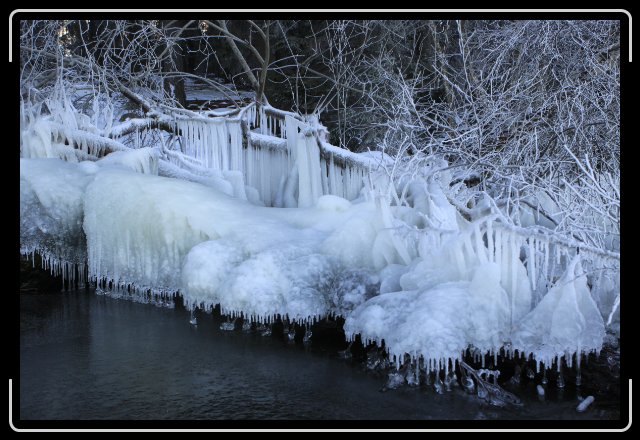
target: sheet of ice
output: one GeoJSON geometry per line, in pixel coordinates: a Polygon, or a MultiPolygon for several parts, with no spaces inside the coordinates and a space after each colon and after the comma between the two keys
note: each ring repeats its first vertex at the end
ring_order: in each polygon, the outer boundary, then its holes
{"type": "MultiPolygon", "coordinates": [[[[213,171],[232,172],[239,172],[247,186],[252,187],[257,190],[261,201],[268,206],[284,206],[282,199],[283,181],[291,172],[294,161],[287,147],[286,142],[274,137],[251,133],[247,147],[243,147],[240,120],[220,118],[210,118],[199,120],[177,120],[177,126],[182,134],[182,149],[183,153],[196,159],[205,167],[213,171]]],[[[239,184],[233,188],[240,188],[239,184]]]]}
{"type": "Polygon", "coordinates": [[[359,158],[355,154],[338,148],[326,143],[320,143],[325,150],[325,154],[320,160],[320,183],[324,194],[332,194],[350,200],[354,200],[359,196],[364,184],[365,179],[368,172],[367,161],[356,162],[350,159],[359,158]],[[328,146],[332,147],[329,153],[329,159],[326,158],[326,151],[328,146]],[[342,158],[341,163],[337,163],[336,158],[342,158]],[[343,153],[336,153],[340,151],[345,151],[349,154],[343,153]],[[349,164],[345,167],[345,163],[349,164]]]}
{"type": "Polygon", "coordinates": [[[244,165],[243,173],[245,177],[247,185],[256,189],[265,205],[270,206],[276,206],[280,207],[285,206],[295,207],[295,204],[284,204],[282,192],[284,189],[283,184],[290,174],[293,168],[293,160],[286,149],[273,149],[263,146],[257,147],[251,143],[244,151],[244,165]]]}
{"type": "Polygon", "coordinates": [[[205,167],[217,170],[227,170],[244,171],[242,137],[240,122],[221,118],[210,118],[198,120],[179,119],[176,124],[182,135],[183,144],[181,151],[199,160],[205,167]]]}
{"type": "Polygon", "coordinates": [[[291,117],[287,116],[286,120],[287,140],[288,149],[295,158],[295,163],[298,173],[298,207],[307,207],[314,206],[317,202],[322,193],[320,165],[320,151],[315,137],[305,132],[306,125],[291,117]]]}
{"type": "MultiPolygon", "coordinates": [[[[287,136],[275,149],[259,142],[243,147],[239,123],[226,121],[180,121],[185,141],[185,153],[169,152],[159,161],[157,150],[148,148],[113,153],[94,163],[71,164],[54,159],[21,161],[21,249],[40,250],[61,260],[88,258],[90,275],[157,291],[182,291],[187,305],[221,305],[224,312],[239,313],[262,319],[278,314],[299,320],[335,313],[348,317],[344,328],[348,334],[361,333],[365,339],[383,340],[398,360],[406,353],[435,361],[457,357],[470,343],[482,351],[496,350],[506,342],[547,362],[558,355],[599,349],[602,343],[603,321],[619,304],[619,278],[592,278],[599,311],[576,261],[544,298],[548,277],[566,264],[567,253],[533,237],[526,238],[512,230],[464,221],[444,194],[451,176],[443,174],[404,182],[408,206],[392,206],[384,196],[366,202],[362,188],[367,169],[360,163],[385,160],[372,154],[363,157],[328,149],[309,134],[309,127],[292,117],[283,125],[263,112],[255,115],[265,136],[287,136]],[[295,209],[270,209],[251,205],[246,200],[295,209]],[[157,177],[158,173],[185,180],[157,177]],[[85,254],[83,229],[88,239],[85,254]],[[344,168],[346,162],[359,164],[344,168]]],[[[38,138],[45,130],[26,136],[34,155],[59,155],[76,162],[83,153],[67,155],[69,147],[44,143],[53,136],[38,138]]]]}
{"type": "Polygon", "coordinates": [[[285,119],[276,118],[266,113],[263,108],[258,112],[252,107],[243,116],[254,129],[249,135],[247,145],[243,146],[240,119],[210,118],[204,119],[178,119],[175,124],[181,133],[182,152],[197,159],[207,168],[223,171],[228,170],[241,171],[247,185],[257,190],[263,203],[268,206],[285,207],[310,207],[315,205],[320,196],[329,194],[352,200],[359,196],[369,168],[378,167],[385,156],[371,154],[359,155],[317,140],[314,134],[314,127],[285,112],[281,112],[285,119]],[[324,150],[321,158],[320,146],[324,150]]]}

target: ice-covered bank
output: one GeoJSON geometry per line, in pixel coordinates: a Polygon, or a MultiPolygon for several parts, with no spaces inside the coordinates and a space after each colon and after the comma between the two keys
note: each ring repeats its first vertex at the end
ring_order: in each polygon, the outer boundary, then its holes
{"type": "Polygon", "coordinates": [[[124,296],[141,299],[179,293],[187,306],[208,309],[219,304],[223,313],[264,321],[278,316],[302,323],[332,314],[345,318],[345,335],[382,343],[398,364],[408,356],[430,369],[446,368],[471,347],[474,353],[497,353],[502,349],[532,356],[547,368],[563,356],[570,365],[575,356],[601,349],[606,326],[615,331],[619,328],[619,254],[555,234],[539,213],[502,209],[487,194],[468,187],[441,158],[390,159],[382,153],[356,154],[327,144],[321,126],[298,115],[267,108],[280,118],[266,115],[265,107],[248,106],[231,118],[163,115],[160,121],[174,130],[171,136],[158,135],[156,144],[143,149],[139,129],[146,130],[151,122],[96,129],[70,113],[57,122],[56,115],[36,116],[23,129],[20,169],[21,253],[39,252],[53,269],[71,277],[86,263],[89,277],[124,296]],[[133,147],[126,146],[120,134],[135,128],[133,147]]]}
{"type": "MultiPolygon", "coordinates": [[[[114,288],[136,294],[181,292],[187,305],[208,308],[219,303],[224,314],[242,314],[255,320],[267,320],[279,315],[299,322],[332,314],[346,317],[345,331],[349,337],[360,333],[365,340],[383,341],[398,363],[407,353],[434,369],[460,357],[470,345],[485,353],[495,353],[505,346],[529,353],[548,367],[555,358],[601,349],[607,310],[599,310],[579,256],[572,255],[567,248],[520,234],[489,217],[473,222],[465,221],[447,201],[437,180],[409,190],[414,206],[389,206],[365,188],[360,198],[350,201],[332,195],[320,196],[315,206],[304,208],[268,208],[255,205],[205,185],[154,175],[154,167],[131,167],[131,160],[112,161],[71,163],[55,159],[21,159],[21,241],[23,252],[42,251],[57,261],[79,261],[86,255],[90,278],[112,281],[114,288]]],[[[598,292],[602,303],[616,291],[610,286],[606,292],[598,292]]]]}
{"type": "MultiPolygon", "coordinates": [[[[161,177],[133,173],[120,169],[107,169],[97,174],[86,193],[84,229],[87,235],[89,270],[90,276],[112,280],[121,287],[132,282],[139,288],[166,292],[181,291],[187,304],[207,307],[220,303],[223,310],[263,317],[280,315],[298,319],[324,315],[332,310],[326,297],[330,290],[329,279],[359,276],[363,267],[343,265],[343,249],[330,246],[333,233],[345,230],[351,224],[366,225],[375,232],[377,220],[371,203],[361,203],[345,209],[345,200],[336,198],[320,200],[318,207],[292,210],[259,207],[199,184],[161,177]]],[[[366,240],[351,239],[351,244],[364,254],[372,245],[366,240]]]]}

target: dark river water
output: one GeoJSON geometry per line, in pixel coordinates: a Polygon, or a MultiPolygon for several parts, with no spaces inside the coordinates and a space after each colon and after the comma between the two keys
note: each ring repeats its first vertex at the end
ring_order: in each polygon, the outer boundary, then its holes
{"type": "Polygon", "coordinates": [[[60,294],[21,294],[20,299],[20,360],[19,415],[20,420],[53,419],[78,420],[108,419],[125,420],[265,419],[430,420],[459,419],[619,419],[619,400],[598,397],[585,413],[576,413],[577,400],[575,390],[567,389],[560,395],[550,388],[546,401],[539,400],[533,383],[516,391],[525,404],[516,408],[493,407],[458,388],[441,396],[430,389],[403,388],[380,393],[385,377],[364,370],[362,364],[339,358],[335,349],[298,345],[242,331],[225,332],[219,329],[220,321],[209,315],[201,314],[197,327],[190,325],[188,311],[163,308],[81,292],[60,294]]]}

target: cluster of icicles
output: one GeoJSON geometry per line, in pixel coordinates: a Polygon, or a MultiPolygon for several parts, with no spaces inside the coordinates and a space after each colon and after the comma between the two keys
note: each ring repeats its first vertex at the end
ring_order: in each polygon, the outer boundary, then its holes
{"type": "Polygon", "coordinates": [[[176,128],[181,134],[181,153],[196,159],[207,168],[220,171],[240,171],[244,177],[246,185],[255,188],[266,206],[285,207],[304,207],[313,206],[320,196],[330,194],[352,200],[358,197],[368,171],[365,167],[345,167],[335,164],[331,154],[328,159],[321,156],[317,138],[311,134],[309,125],[288,115],[282,119],[267,114],[263,109],[256,110],[255,106],[250,106],[237,117],[175,119],[176,128]],[[243,147],[242,121],[247,122],[249,129],[272,140],[255,145],[248,138],[247,147],[243,147]]]}
{"type": "MultiPolygon", "coordinates": [[[[506,259],[515,257],[524,261],[531,289],[534,294],[533,306],[537,305],[552,285],[563,273],[571,259],[579,252],[581,257],[581,263],[586,273],[594,272],[596,277],[594,285],[599,285],[599,277],[608,272],[604,270],[595,271],[590,269],[601,268],[608,268],[619,271],[619,259],[598,250],[586,248],[578,243],[562,243],[543,234],[538,236],[532,235],[531,231],[508,226],[503,223],[495,221],[496,216],[489,216],[472,224],[471,234],[463,234],[457,245],[464,248],[464,252],[455,253],[457,263],[461,268],[474,261],[462,261],[466,257],[481,263],[494,262],[503,265],[506,259]],[[521,257],[523,250],[525,255],[521,257]]],[[[511,292],[515,291],[517,279],[516,265],[511,265],[511,292]]]]}
{"type": "Polygon", "coordinates": [[[78,263],[61,260],[41,249],[21,249],[20,254],[25,258],[31,261],[33,267],[36,267],[36,253],[40,260],[42,269],[50,272],[52,276],[56,277],[60,276],[63,284],[69,288],[76,286],[80,288],[84,287],[88,279],[87,267],[85,263],[78,263]]]}
{"type": "MultiPolygon", "coordinates": [[[[520,259],[523,252],[527,275],[532,292],[537,293],[533,297],[532,307],[539,303],[552,284],[561,276],[569,261],[575,256],[576,250],[569,246],[552,242],[547,238],[539,238],[522,235],[491,219],[486,219],[472,225],[470,232],[462,233],[460,238],[451,248],[452,259],[459,267],[460,271],[479,262],[494,262],[511,269],[510,273],[503,274],[512,291],[516,291],[518,275],[516,271],[516,264],[504,262],[513,258],[520,259]]],[[[408,363],[417,369],[419,366],[428,373],[449,375],[457,363],[462,361],[466,356],[471,356],[485,368],[485,359],[492,358],[494,366],[498,364],[499,354],[511,359],[517,357],[522,360],[535,362],[536,374],[555,367],[559,373],[564,362],[568,368],[572,368],[574,362],[579,370],[583,356],[588,356],[588,351],[579,351],[558,353],[554,356],[544,355],[513,346],[509,343],[505,346],[496,346],[484,353],[475,347],[467,348],[461,352],[459,357],[429,357],[427,353],[407,353],[395,350],[382,338],[368,338],[363,334],[364,345],[374,344],[380,347],[385,347],[388,357],[398,370],[406,368],[408,363]]],[[[110,290],[114,296],[136,298],[140,301],[163,305],[167,303],[174,293],[154,290],[148,287],[140,287],[125,283],[114,283],[103,280],[101,286],[105,290],[110,290]]],[[[329,310],[326,315],[311,316],[290,320],[288,316],[276,315],[247,315],[244,311],[226,308],[224,304],[220,304],[220,313],[233,319],[239,318],[264,325],[270,325],[280,320],[295,322],[307,328],[328,316],[335,317],[329,310]]],[[[584,266],[601,266],[608,257],[582,250],[584,266]]],[[[209,311],[219,304],[191,303],[188,298],[184,298],[184,307],[192,312],[197,309],[209,311]]],[[[357,334],[347,334],[347,339],[352,342],[356,339],[357,334]]]]}
{"type": "MultiPolygon", "coordinates": [[[[531,309],[535,308],[554,285],[560,280],[568,266],[572,267],[576,260],[580,262],[582,273],[593,273],[591,295],[596,298],[607,293],[598,291],[605,276],[619,272],[619,259],[605,252],[594,249],[576,247],[578,243],[562,243],[542,234],[532,237],[531,232],[508,226],[494,220],[497,216],[490,216],[471,224],[468,232],[456,232],[460,238],[453,242],[447,242],[449,259],[458,267],[459,273],[464,273],[466,268],[485,263],[497,263],[500,267],[510,269],[502,274],[502,280],[510,292],[512,325],[516,314],[515,293],[523,288],[518,283],[519,276],[516,261],[522,261],[526,270],[526,277],[529,281],[532,295],[531,309]]],[[[580,348],[562,351],[551,354],[547,351],[537,352],[513,345],[507,340],[503,346],[496,346],[484,352],[471,345],[461,351],[459,357],[430,357],[428,352],[417,351],[410,353],[395,349],[384,337],[369,338],[362,331],[345,335],[348,341],[353,342],[358,337],[362,337],[363,344],[385,347],[389,360],[397,370],[409,368],[422,369],[429,373],[449,375],[464,358],[470,356],[484,368],[486,359],[493,359],[493,366],[497,366],[499,355],[512,359],[535,362],[535,374],[543,372],[546,382],[546,370],[556,368],[560,382],[562,366],[573,368],[575,363],[578,382],[580,378],[580,365],[592,352],[599,356],[600,348],[580,348]]],[[[444,237],[449,234],[429,233],[429,245],[439,247],[445,244],[444,237]]],[[[609,322],[619,305],[617,299],[610,313],[609,322]]]]}

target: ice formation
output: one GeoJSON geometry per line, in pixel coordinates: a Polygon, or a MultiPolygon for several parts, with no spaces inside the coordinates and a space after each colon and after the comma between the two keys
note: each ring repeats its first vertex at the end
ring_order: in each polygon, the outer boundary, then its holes
{"type": "MultiPolygon", "coordinates": [[[[283,120],[267,115],[264,110],[258,111],[251,105],[239,118],[176,119],[176,128],[182,135],[181,153],[196,159],[203,167],[218,171],[238,171],[244,176],[245,184],[258,192],[260,201],[268,206],[285,207],[313,207],[322,195],[335,195],[352,201],[359,196],[369,168],[389,158],[373,154],[356,155],[321,141],[314,134],[323,127],[309,125],[288,113],[283,120]],[[255,129],[248,138],[246,147],[243,143],[241,126],[244,116],[255,129]],[[344,166],[347,161],[352,166],[344,166]],[[320,150],[322,144],[324,155],[320,150]]],[[[176,166],[182,165],[173,161],[176,166]]]]}
{"type": "Polygon", "coordinates": [[[599,350],[602,346],[604,334],[604,323],[587,285],[586,277],[580,264],[580,259],[577,255],[569,264],[565,273],[534,309],[518,323],[513,339],[514,345],[521,348],[526,352],[535,352],[537,359],[549,366],[555,357],[565,356],[570,365],[573,353],[582,351],[587,352],[599,350]]]}
{"type": "Polygon", "coordinates": [[[89,274],[94,277],[105,277],[118,283],[136,283],[139,287],[170,291],[177,291],[180,287],[180,273],[183,258],[192,247],[203,241],[219,237],[220,222],[214,220],[229,217],[225,210],[225,203],[215,203],[227,199],[232,203],[244,203],[205,186],[180,180],[130,172],[122,169],[108,168],[100,172],[86,190],[84,228],[87,237],[89,274]]]}
{"type": "MultiPolygon", "coordinates": [[[[570,362],[574,355],[601,349],[606,324],[619,324],[619,258],[531,228],[516,227],[491,214],[465,220],[448,195],[452,179],[444,164],[436,161],[419,173],[393,182],[374,170],[390,161],[383,153],[357,155],[327,144],[318,123],[288,114],[275,117],[272,109],[250,107],[237,116],[193,119],[176,118],[181,148],[165,145],[112,152],[101,159],[90,143],[56,144],[52,125],[33,126],[22,136],[20,173],[21,253],[39,252],[55,265],[86,263],[91,278],[113,282],[113,288],[135,294],[180,292],[188,308],[220,306],[223,313],[263,322],[279,316],[305,323],[332,314],[345,317],[345,334],[384,343],[398,367],[406,358],[421,359],[428,370],[449,369],[471,345],[477,353],[497,353],[502,347],[532,355],[547,368],[562,355],[570,362]],[[253,130],[243,139],[243,123],[253,130]],[[59,157],[29,160],[25,157],[59,157]]],[[[540,222],[533,214],[525,221],[540,222]]]]}
{"type": "Polygon", "coordinates": [[[593,396],[589,396],[584,399],[581,402],[576,408],[577,413],[578,412],[582,412],[586,411],[589,406],[596,400],[593,396]]]}
{"type": "Polygon", "coordinates": [[[46,268],[50,267],[55,274],[61,274],[66,278],[73,278],[75,273],[74,266],[85,262],[87,257],[85,236],[82,231],[84,197],[85,189],[99,168],[92,162],[70,163],[57,159],[20,159],[20,252],[24,255],[32,255],[37,251],[42,257],[46,268]]]}
{"type": "Polygon", "coordinates": [[[420,355],[434,365],[447,359],[457,359],[470,343],[486,352],[502,345],[508,336],[510,304],[507,294],[500,284],[500,271],[496,263],[487,263],[476,268],[472,281],[453,281],[445,282],[423,289],[384,293],[366,302],[346,318],[345,334],[360,333],[364,339],[378,341],[384,339],[392,355],[399,359],[403,358],[404,353],[409,353],[417,359],[420,355]],[[404,317],[399,321],[398,316],[404,317]]]}
{"type": "Polygon", "coordinates": [[[116,151],[97,161],[96,164],[101,166],[110,165],[121,166],[140,173],[158,175],[158,151],[155,149],[146,147],[125,151],[116,151]]]}

